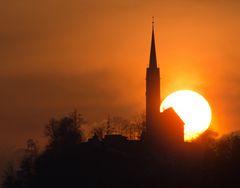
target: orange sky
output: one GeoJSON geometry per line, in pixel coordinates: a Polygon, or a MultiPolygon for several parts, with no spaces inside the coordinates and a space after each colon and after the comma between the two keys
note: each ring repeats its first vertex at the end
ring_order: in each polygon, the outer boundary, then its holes
{"type": "Polygon", "coordinates": [[[240,77],[238,73],[240,57],[239,53],[240,29],[239,21],[240,15],[240,3],[236,0],[167,0],[163,1],[155,0],[124,0],[54,0],[50,1],[46,0],[10,0],[6,1],[0,0],[0,61],[1,65],[0,74],[0,147],[22,145],[28,137],[41,138],[43,135],[43,130],[49,118],[66,114],[76,108],[85,116],[87,120],[95,121],[104,119],[108,114],[126,116],[133,115],[144,110],[145,100],[145,72],[149,59],[149,55],[151,35],[151,16],[155,16],[155,30],[158,64],[161,70],[162,96],[166,96],[177,89],[191,89],[199,92],[209,101],[214,114],[212,127],[221,133],[226,133],[240,129],[239,106],[240,88],[239,83],[240,77]]]}

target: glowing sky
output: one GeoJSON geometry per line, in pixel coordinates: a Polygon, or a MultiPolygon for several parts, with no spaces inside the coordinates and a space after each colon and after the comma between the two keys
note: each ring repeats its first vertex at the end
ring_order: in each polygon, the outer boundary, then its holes
{"type": "Polygon", "coordinates": [[[167,0],[163,1],[157,0],[100,0],[20,0],[0,0],[0,89],[0,148],[6,146],[23,145],[28,137],[41,138],[43,134],[43,128],[51,117],[64,115],[76,108],[89,120],[93,121],[103,119],[109,114],[126,116],[144,111],[145,99],[145,70],[149,60],[149,54],[151,35],[151,18],[154,14],[156,22],[155,31],[158,63],[161,69],[161,88],[163,97],[178,89],[190,89],[201,93],[209,102],[212,108],[213,116],[213,128],[222,133],[240,129],[239,106],[240,88],[239,83],[240,55],[239,50],[240,34],[239,15],[240,1],[234,0],[167,0]]]}

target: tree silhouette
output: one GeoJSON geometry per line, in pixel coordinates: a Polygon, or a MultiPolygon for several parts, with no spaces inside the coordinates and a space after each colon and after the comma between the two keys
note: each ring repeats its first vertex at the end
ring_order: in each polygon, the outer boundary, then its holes
{"type": "Polygon", "coordinates": [[[31,187],[30,183],[33,177],[35,173],[35,168],[34,163],[35,165],[35,160],[38,156],[38,147],[36,143],[33,139],[29,139],[28,141],[27,139],[26,145],[25,154],[18,167],[16,168],[15,169],[13,164],[9,164],[8,168],[7,169],[4,174],[4,181],[2,182],[2,186],[3,188],[7,188],[24,187],[24,188],[31,187]]]}
{"type": "Polygon", "coordinates": [[[16,184],[16,176],[14,167],[12,163],[9,163],[6,169],[3,174],[3,177],[2,188],[13,188],[17,187],[16,184]]]}
{"type": "Polygon", "coordinates": [[[105,135],[106,135],[106,129],[105,131],[104,127],[95,127],[92,132],[93,132],[93,137],[100,141],[102,141],[103,140],[105,135]]]}
{"type": "Polygon", "coordinates": [[[127,119],[120,116],[116,116],[110,117],[110,116],[104,121],[97,126],[93,128],[92,133],[93,136],[99,140],[103,140],[106,134],[107,135],[115,134],[116,135],[121,135],[126,137],[130,140],[140,140],[143,132],[145,128],[145,114],[143,113],[139,114],[138,114],[131,118],[127,119]]]}
{"type": "Polygon", "coordinates": [[[78,144],[82,141],[83,135],[81,130],[81,126],[84,122],[84,120],[81,114],[80,114],[76,111],[74,111],[66,117],[63,118],[59,120],[53,119],[51,119],[49,123],[46,127],[45,130],[45,134],[49,139],[48,148],[51,149],[62,150],[60,149],[70,147],[77,144],[78,144]]]}
{"type": "Polygon", "coordinates": [[[122,136],[111,135],[108,139],[103,139],[107,131],[106,126],[116,125],[120,127],[123,134],[131,134],[132,138],[136,136],[131,131],[139,130],[138,134],[143,133],[144,127],[144,118],[138,116],[133,119],[129,120],[122,118],[111,118],[111,123],[105,124],[105,127],[95,128],[93,132],[95,136],[93,140],[86,142],[82,142],[82,134],[81,127],[84,123],[83,116],[75,111],[74,112],[60,119],[52,119],[46,127],[45,134],[49,139],[47,147],[40,153],[37,144],[33,139],[29,139],[26,144],[25,155],[18,166],[9,165],[3,175],[2,188],[21,188],[84,187],[94,188],[95,187],[113,188],[127,187],[137,187],[141,188],[150,187],[220,187],[239,187],[240,151],[240,138],[239,133],[235,133],[225,136],[220,139],[216,140],[216,133],[211,130],[207,131],[192,143],[186,143],[185,148],[188,153],[186,156],[176,155],[170,156],[164,155],[163,151],[159,150],[157,155],[152,153],[148,148],[147,142],[116,139],[122,136]],[[204,157],[196,158],[196,155],[203,155],[204,157]]]}

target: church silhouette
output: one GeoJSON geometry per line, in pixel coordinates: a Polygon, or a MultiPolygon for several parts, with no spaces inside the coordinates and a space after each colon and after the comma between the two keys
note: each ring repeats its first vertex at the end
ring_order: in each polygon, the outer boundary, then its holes
{"type": "MultiPolygon", "coordinates": [[[[108,146],[122,146],[127,148],[131,145],[130,147],[145,147],[154,154],[158,159],[160,155],[170,157],[168,156],[176,155],[186,145],[184,142],[184,124],[173,108],[166,109],[164,112],[160,112],[161,97],[160,96],[161,91],[160,88],[160,71],[157,64],[157,60],[155,43],[154,28],[154,21],[152,24],[152,34],[150,54],[150,59],[146,74],[146,117],[145,124],[146,126],[143,132],[140,140],[128,140],[125,136],[118,134],[106,135],[102,141],[102,143],[108,146]]],[[[99,141],[95,135],[88,141],[91,143],[98,143],[99,141]]]]}
{"type": "Polygon", "coordinates": [[[172,108],[170,108],[161,113],[160,112],[161,97],[160,80],[160,71],[157,64],[156,49],[155,44],[154,25],[153,21],[152,30],[152,37],[151,42],[150,59],[149,66],[146,73],[146,139],[156,144],[158,143],[160,147],[164,148],[168,147],[178,147],[184,143],[184,123],[172,108]]]}

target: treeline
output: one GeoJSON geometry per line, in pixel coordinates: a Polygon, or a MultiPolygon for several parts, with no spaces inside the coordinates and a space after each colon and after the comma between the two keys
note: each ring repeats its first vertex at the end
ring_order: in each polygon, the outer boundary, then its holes
{"type": "Polygon", "coordinates": [[[143,113],[141,113],[134,116],[130,119],[125,118],[118,116],[109,117],[105,120],[100,123],[97,123],[91,132],[90,137],[94,136],[95,135],[101,140],[103,139],[105,135],[114,134],[122,135],[126,137],[130,140],[137,140],[141,139],[142,134],[145,129],[145,114],[143,113]]]}
{"type": "Polygon", "coordinates": [[[31,138],[27,141],[24,158],[21,160],[20,164],[15,166],[11,165],[4,171],[3,178],[2,187],[5,188],[72,187],[164,187],[240,187],[239,177],[240,173],[240,137],[238,132],[216,139],[217,134],[211,130],[207,131],[197,139],[193,141],[192,145],[197,148],[201,148],[203,152],[201,160],[195,165],[189,167],[188,161],[176,158],[171,161],[160,161],[155,159],[149,151],[146,143],[139,141],[132,141],[115,144],[110,144],[102,141],[105,135],[110,134],[122,134],[133,140],[139,140],[145,127],[144,119],[144,115],[138,116],[132,120],[128,120],[121,118],[109,118],[98,126],[92,129],[92,135],[98,142],[88,142],[84,141],[84,133],[81,128],[85,123],[83,116],[76,111],[60,119],[51,119],[45,128],[44,132],[49,141],[44,150],[40,152],[36,143],[31,138]]]}
{"type": "MultiPolygon", "coordinates": [[[[20,164],[14,164],[10,162],[7,168],[4,172],[3,177],[2,188],[27,187],[32,187],[35,177],[39,176],[39,168],[50,167],[46,165],[44,160],[51,160],[51,156],[55,156],[57,160],[63,156],[65,157],[69,155],[79,154],[82,145],[87,143],[88,138],[93,137],[99,141],[102,141],[105,135],[114,134],[122,135],[131,140],[139,140],[145,127],[145,114],[139,114],[135,116],[131,119],[128,119],[118,116],[109,117],[105,120],[95,124],[95,125],[87,136],[83,130],[83,126],[87,123],[82,115],[76,111],[73,112],[62,118],[58,119],[52,118],[45,127],[44,134],[47,138],[48,142],[43,151],[39,152],[40,150],[37,142],[32,139],[27,140],[23,159],[21,160],[20,164]]],[[[50,175],[53,176],[52,179],[56,175],[56,172],[50,175]]],[[[70,172],[68,175],[74,174],[70,172]]],[[[65,161],[60,165],[63,165],[65,161]]],[[[45,180],[40,182],[46,182],[45,180]]],[[[82,169],[80,167],[79,171],[82,169]]]]}

